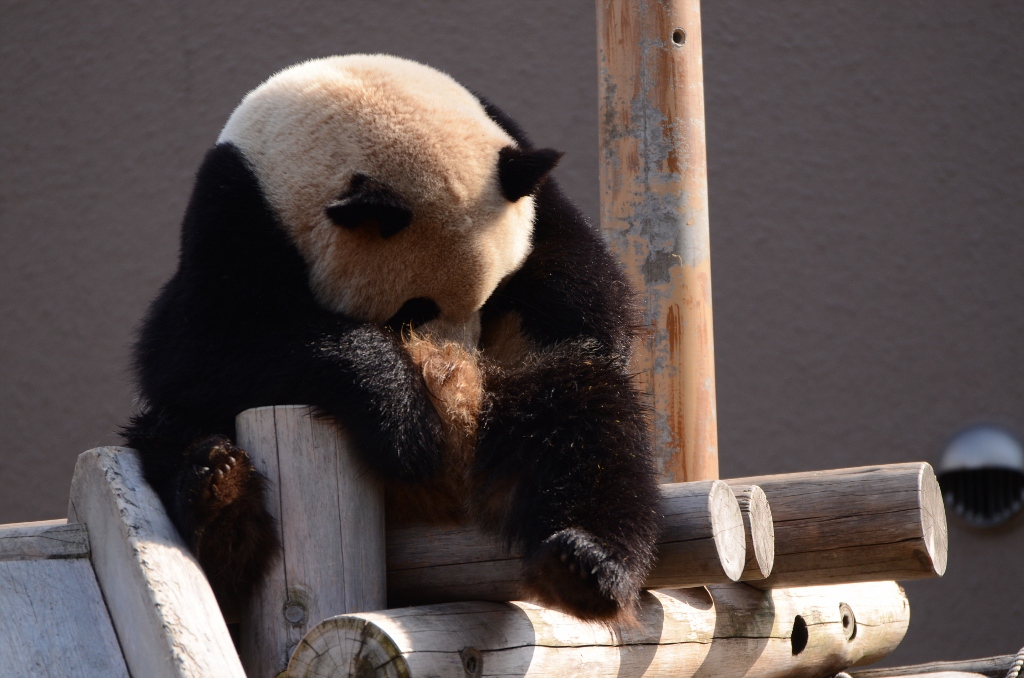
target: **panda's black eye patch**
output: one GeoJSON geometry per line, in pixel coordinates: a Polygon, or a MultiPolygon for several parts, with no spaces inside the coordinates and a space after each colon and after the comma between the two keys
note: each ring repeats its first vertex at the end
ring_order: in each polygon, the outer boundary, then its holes
{"type": "Polygon", "coordinates": [[[348,229],[356,229],[368,226],[377,229],[383,238],[392,237],[409,226],[413,215],[412,211],[401,197],[386,185],[362,174],[358,174],[353,177],[349,191],[336,201],[326,206],[325,211],[333,223],[348,229]]]}

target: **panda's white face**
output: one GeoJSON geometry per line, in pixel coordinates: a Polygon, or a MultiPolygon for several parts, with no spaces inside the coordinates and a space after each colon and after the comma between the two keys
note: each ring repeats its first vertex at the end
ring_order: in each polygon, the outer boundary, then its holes
{"type": "Polygon", "coordinates": [[[516,143],[488,117],[478,99],[448,76],[418,63],[383,55],[355,55],[308,61],[278,73],[247,96],[231,116],[218,141],[234,143],[248,160],[270,203],[310,269],[310,287],[323,307],[362,320],[384,324],[410,299],[429,298],[441,309],[437,322],[450,328],[473,325],[477,312],[502,279],[520,267],[530,250],[535,201],[529,195],[513,202],[503,196],[498,177],[499,150],[516,143]],[[392,194],[412,213],[407,226],[386,237],[378,227],[342,227],[328,216],[326,208],[368,182],[392,194]]]}

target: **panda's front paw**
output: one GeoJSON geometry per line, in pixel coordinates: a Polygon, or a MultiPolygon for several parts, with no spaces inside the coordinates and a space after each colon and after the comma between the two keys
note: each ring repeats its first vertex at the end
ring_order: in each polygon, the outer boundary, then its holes
{"type": "Polygon", "coordinates": [[[234,613],[253,590],[278,550],[278,539],[275,523],[264,506],[264,478],[255,470],[247,453],[233,444],[226,436],[215,435],[200,441],[190,449],[191,466],[184,479],[181,494],[189,503],[187,510],[192,528],[190,539],[192,549],[203,568],[218,599],[226,613],[234,613]]]}
{"type": "Polygon", "coordinates": [[[585,620],[628,621],[634,615],[641,582],[641,573],[632,571],[622,559],[590,532],[576,528],[567,528],[555,533],[544,541],[538,549],[527,557],[524,566],[524,583],[529,595],[540,602],[565,611],[585,620]]]}

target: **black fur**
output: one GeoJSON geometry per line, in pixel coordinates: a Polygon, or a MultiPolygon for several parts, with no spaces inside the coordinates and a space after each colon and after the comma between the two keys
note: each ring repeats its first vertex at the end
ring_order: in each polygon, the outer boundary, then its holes
{"type": "Polygon", "coordinates": [[[515,202],[524,197],[533,193],[540,183],[554,167],[563,154],[553,149],[526,149],[507,145],[499,151],[498,170],[499,182],[503,196],[511,202],[515,202]]]}
{"type": "MultiPolygon", "coordinates": [[[[146,474],[198,556],[224,606],[234,607],[248,596],[275,553],[276,531],[262,505],[262,482],[243,451],[234,446],[234,415],[250,407],[287,403],[308,403],[346,428],[368,466],[385,478],[413,482],[430,477],[440,466],[444,439],[440,420],[394,332],[320,309],[310,292],[303,260],[284,232],[237,148],[225,143],[211,150],[203,163],[183,225],[179,269],[151,307],[136,347],[135,363],[144,408],[125,428],[126,442],[141,452],[146,474]]],[[[485,401],[473,466],[474,505],[481,520],[527,554],[526,583],[533,595],[587,618],[605,619],[628,614],[652,562],[657,528],[657,486],[643,404],[627,371],[637,314],[628,284],[598,235],[543,172],[532,185],[537,204],[533,250],[525,263],[486,303],[482,315],[484,326],[511,312],[521,317],[523,331],[537,348],[519,365],[485,367],[485,401]]],[[[512,121],[488,103],[488,112],[528,151],[533,148],[512,121]]],[[[419,300],[393,325],[422,322],[434,311],[419,300]]]]}

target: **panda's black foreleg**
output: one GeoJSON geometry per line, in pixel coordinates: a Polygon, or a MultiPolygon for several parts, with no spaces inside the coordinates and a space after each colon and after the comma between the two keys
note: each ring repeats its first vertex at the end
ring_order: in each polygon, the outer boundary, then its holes
{"type": "Polygon", "coordinates": [[[140,452],[145,477],[160,497],[172,521],[188,543],[204,570],[226,618],[236,617],[242,604],[252,593],[279,550],[276,525],[264,506],[265,480],[254,468],[247,453],[232,443],[233,427],[230,422],[197,424],[188,418],[165,408],[150,408],[132,419],[124,431],[127,444],[140,452]]]}
{"type": "Polygon", "coordinates": [[[487,401],[481,418],[473,478],[477,515],[511,544],[525,549],[525,583],[533,597],[587,619],[621,619],[632,614],[639,590],[652,565],[657,529],[658,493],[644,408],[624,367],[601,350],[595,341],[564,342],[535,352],[520,364],[507,368],[493,368],[487,380],[487,401]]]}

